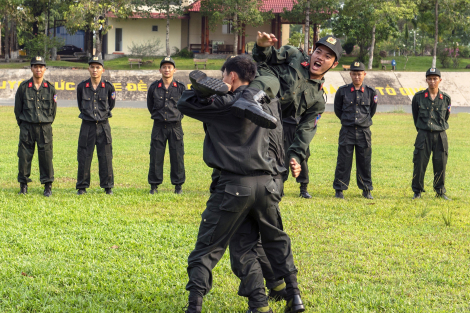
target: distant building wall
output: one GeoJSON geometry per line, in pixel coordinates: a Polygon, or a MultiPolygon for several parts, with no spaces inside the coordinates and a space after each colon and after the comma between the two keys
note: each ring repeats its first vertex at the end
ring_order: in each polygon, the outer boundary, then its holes
{"type": "MultiPolygon", "coordinates": [[[[67,32],[65,27],[63,26],[58,26],[60,27],[56,27],[56,36],[65,40],[65,44],[75,45],[77,47],[84,49],[85,47],[85,32],[81,30],[72,35],[68,33],[67,32]]],[[[51,37],[52,37],[54,32],[54,28],[50,28],[48,33],[52,34],[51,37]]]]}

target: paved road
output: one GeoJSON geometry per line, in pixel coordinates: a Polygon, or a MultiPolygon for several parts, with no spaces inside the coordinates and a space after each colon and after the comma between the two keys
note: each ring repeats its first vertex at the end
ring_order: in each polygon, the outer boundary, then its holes
{"type": "MultiPolygon", "coordinates": [[[[377,112],[399,112],[411,113],[411,105],[378,105],[377,112]]],[[[116,107],[121,108],[142,108],[146,109],[147,105],[146,101],[116,101],[116,107]]],[[[59,107],[76,107],[77,105],[76,100],[59,100],[59,107]]],[[[452,109],[452,113],[470,113],[470,107],[462,107],[453,106],[452,109]]],[[[0,106],[14,106],[14,99],[0,99],[0,106]]],[[[333,112],[333,104],[326,104],[326,112],[333,112]]]]}

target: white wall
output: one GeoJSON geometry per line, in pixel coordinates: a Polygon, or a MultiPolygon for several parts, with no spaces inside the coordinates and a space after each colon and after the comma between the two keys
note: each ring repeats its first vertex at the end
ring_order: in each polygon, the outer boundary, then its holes
{"type": "MultiPolygon", "coordinates": [[[[164,55],[166,50],[166,19],[121,19],[109,18],[108,23],[114,27],[108,31],[108,53],[111,54],[115,51],[115,40],[116,28],[122,28],[122,37],[123,43],[121,52],[127,54],[131,53],[128,48],[132,46],[133,41],[135,44],[145,42],[154,38],[159,38],[162,46],[161,55],[164,55]],[[152,25],[158,25],[158,31],[156,32],[152,31],[152,25]]],[[[170,22],[170,43],[171,53],[174,52],[173,47],[182,48],[181,45],[181,19],[172,19],[170,22]]]]}

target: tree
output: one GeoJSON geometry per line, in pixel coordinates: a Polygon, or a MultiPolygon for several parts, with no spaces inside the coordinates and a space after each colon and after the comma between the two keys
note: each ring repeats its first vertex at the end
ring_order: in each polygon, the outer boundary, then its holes
{"type": "Polygon", "coordinates": [[[238,54],[238,36],[242,31],[244,23],[251,26],[258,26],[264,24],[265,21],[272,18],[274,16],[269,12],[262,12],[261,7],[263,3],[262,0],[205,0],[201,2],[201,7],[200,11],[202,15],[208,17],[210,22],[210,28],[214,29],[217,25],[228,24],[232,26],[231,29],[234,35],[234,54],[238,54]]]}
{"type": "Polygon", "coordinates": [[[106,16],[109,12],[120,18],[126,18],[132,14],[132,9],[131,0],[81,0],[79,1],[74,1],[65,13],[66,25],[65,23],[66,28],[69,33],[74,33],[79,30],[85,30],[94,32],[96,41],[96,54],[100,54],[102,51],[102,36],[108,32],[111,26],[107,25],[106,16]]]}
{"type": "Polygon", "coordinates": [[[17,27],[22,24],[25,19],[27,18],[26,14],[28,9],[23,7],[23,0],[0,0],[0,16],[4,16],[3,26],[4,24],[5,42],[5,61],[9,63],[10,55],[10,50],[17,49],[18,42],[17,39],[17,27]]]}

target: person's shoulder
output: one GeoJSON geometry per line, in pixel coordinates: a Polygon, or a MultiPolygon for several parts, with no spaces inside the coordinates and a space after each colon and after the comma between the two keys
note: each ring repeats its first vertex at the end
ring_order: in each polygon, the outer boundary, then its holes
{"type": "Polygon", "coordinates": [[[338,88],[338,93],[339,91],[343,91],[347,89],[349,89],[347,88],[351,85],[347,84],[344,84],[346,85],[343,85],[338,88]]]}
{"type": "Polygon", "coordinates": [[[21,88],[25,88],[23,87],[33,81],[31,77],[29,80],[22,81],[19,85],[19,89],[21,86],[21,88]]]}
{"type": "Polygon", "coordinates": [[[150,85],[149,88],[152,88],[156,86],[161,80],[157,80],[153,81],[150,85]]]}
{"type": "Polygon", "coordinates": [[[103,80],[107,86],[113,87],[114,89],[114,86],[111,82],[107,80],[103,80]]]}
{"type": "Polygon", "coordinates": [[[186,85],[184,83],[177,80],[174,80],[174,82],[176,82],[179,87],[187,88],[186,87],[186,85]]]}
{"type": "Polygon", "coordinates": [[[442,91],[441,90],[441,94],[443,95],[443,98],[448,99],[450,102],[451,98],[447,93],[446,93],[442,91]]]}
{"type": "Polygon", "coordinates": [[[50,90],[48,91],[55,91],[55,85],[49,81],[44,79],[43,81],[43,85],[48,86],[46,87],[50,90]]]}
{"type": "Polygon", "coordinates": [[[420,90],[418,91],[414,94],[419,96],[420,95],[424,95],[425,91],[426,90],[420,90]]]}
{"type": "Polygon", "coordinates": [[[77,89],[79,87],[84,87],[82,86],[88,82],[90,82],[90,79],[86,79],[82,81],[77,85],[77,89]]]}
{"type": "Polygon", "coordinates": [[[368,85],[364,84],[365,88],[367,89],[375,92],[375,88],[372,87],[368,85]]]}

